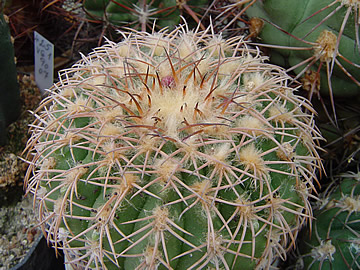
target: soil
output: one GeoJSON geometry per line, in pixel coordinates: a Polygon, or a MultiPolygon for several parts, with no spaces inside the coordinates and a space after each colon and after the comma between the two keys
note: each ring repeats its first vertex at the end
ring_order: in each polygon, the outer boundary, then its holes
{"type": "Polygon", "coordinates": [[[29,250],[36,241],[35,240],[41,235],[41,231],[39,227],[37,227],[37,221],[33,213],[33,205],[31,196],[27,196],[16,204],[6,207],[1,207],[0,212],[1,219],[0,220],[0,270],[10,269],[16,265],[25,257],[29,250]]]}

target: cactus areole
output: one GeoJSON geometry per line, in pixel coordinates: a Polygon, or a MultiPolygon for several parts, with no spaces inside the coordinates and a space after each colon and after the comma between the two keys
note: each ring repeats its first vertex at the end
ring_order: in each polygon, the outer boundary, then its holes
{"type": "Polygon", "coordinates": [[[299,227],[313,215],[308,200],[316,183],[316,172],[322,166],[316,150],[320,135],[314,125],[314,112],[307,100],[294,94],[294,89],[287,87],[288,77],[281,68],[265,63],[258,50],[248,48],[242,37],[225,40],[212,33],[211,27],[206,31],[190,31],[185,24],[170,32],[162,31],[151,34],[139,32],[123,33],[124,39],[121,43],[110,42],[96,49],[72,67],[61,72],[59,80],[52,88],[49,96],[36,112],[37,120],[31,127],[32,135],[27,147],[29,163],[26,186],[39,202],[38,215],[47,238],[55,247],[63,249],[69,263],[76,267],[88,269],[239,269],[268,268],[276,258],[285,259],[287,250],[293,246],[299,227]]]}
{"type": "Polygon", "coordinates": [[[164,27],[175,28],[181,19],[181,15],[187,15],[198,22],[199,20],[196,14],[201,11],[201,7],[205,7],[208,1],[204,0],[168,0],[164,1],[160,0],[137,0],[130,1],[128,0],[83,0],[83,7],[87,15],[92,19],[104,21],[108,24],[119,26],[126,26],[137,29],[138,28],[143,30],[148,29],[152,29],[154,23],[156,20],[156,24],[159,28],[164,27]]]}
{"type": "Polygon", "coordinates": [[[300,258],[303,262],[303,269],[359,269],[360,261],[360,173],[350,172],[341,174],[338,178],[339,184],[337,185],[332,184],[321,196],[321,203],[314,211],[315,218],[312,222],[312,237],[309,237],[309,231],[304,231],[304,236],[303,240],[299,245],[300,258]]]}
{"type": "Polygon", "coordinates": [[[356,99],[359,95],[360,83],[360,46],[359,42],[360,4],[359,0],[259,0],[247,10],[247,15],[251,17],[260,17],[266,21],[260,35],[262,43],[271,44],[272,48],[272,62],[288,67],[298,75],[302,75],[306,71],[320,73],[320,91],[324,94],[328,94],[340,97],[352,97],[356,99]]]}

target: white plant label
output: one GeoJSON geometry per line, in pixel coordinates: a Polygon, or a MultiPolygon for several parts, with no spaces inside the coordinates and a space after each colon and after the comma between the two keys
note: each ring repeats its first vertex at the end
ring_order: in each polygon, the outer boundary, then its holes
{"type": "Polygon", "coordinates": [[[44,90],[49,88],[53,85],[54,67],[54,45],[46,39],[41,35],[34,30],[34,41],[35,39],[34,47],[35,53],[34,51],[35,57],[35,80],[42,94],[44,94],[44,90]]]}

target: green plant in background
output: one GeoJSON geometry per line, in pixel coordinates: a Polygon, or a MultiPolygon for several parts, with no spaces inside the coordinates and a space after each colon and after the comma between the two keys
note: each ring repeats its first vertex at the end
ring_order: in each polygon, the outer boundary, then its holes
{"type": "Polygon", "coordinates": [[[223,25],[223,28],[220,30],[223,31],[229,28],[237,21],[242,19],[242,16],[250,6],[254,4],[257,0],[245,0],[233,1],[229,1],[224,5],[223,1],[217,0],[213,0],[215,1],[212,1],[207,10],[207,12],[219,10],[219,14],[215,17],[214,22],[215,22],[215,26],[220,25],[218,26],[223,25]],[[244,5],[247,4],[246,8],[244,5]]]}
{"type": "Polygon", "coordinates": [[[335,107],[333,97],[351,97],[356,99],[359,95],[360,84],[359,80],[360,76],[359,13],[360,2],[348,0],[308,0],[304,1],[292,0],[258,0],[247,9],[246,13],[251,17],[261,17],[265,23],[260,34],[261,41],[263,45],[271,48],[271,60],[275,63],[288,68],[288,71],[294,70],[298,78],[302,77],[304,88],[309,91],[309,98],[320,93],[329,95],[331,99],[331,106],[336,120],[335,107]]]}
{"type": "Polygon", "coordinates": [[[307,100],[295,94],[294,89],[287,86],[289,78],[282,68],[267,63],[258,50],[248,48],[242,37],[225,40],[209,28],[205,31],[190,31],[186,24],[169,33],[165,30],[151,34],[140,32],[123,33],[125,39],[119,43],[110,42],[94,51],[71,68],[62,71],[58,82],[36,112],[37,121],[31,127],[32,136],[25,151],[30,164],[26,179],[27,190],[39,201],[38,216],[47,238],[55,247],[63,249],[69,263],[76,267],[118,269],[240,269],[267,268],[278,258],[285,259],[287,250],[294,245],[299,229],[313,216],[309,200],[317,182],[317,171],[323,169],[317,152],[318,141],[322,139],[314,123],[314,112],[307,100]]]}
{"type": "Polygon", "coordinates": [[[11,39],[9,28],[5,18],[2,12],[2,4],[0,0],[0,3],[0,74],[0,145],[5,144],[7,140],[6,127],[17,118],[20,112],[20,95],[18,83],[17,78],[17,74],[15,62],[14,51],[13,45],[11,39]]]}
{"type": "MultiPolygon", "coordinates": [[[[331,175],[336,175],[346,170],[354,170],[360,163],[360,108],[358,104],[348,103],[340,104],[335,102],[338,120],[337,122],[338,126],[336,127],[329,121],[325,113],[318,111],[317,122],[323,136],[326,140],[326,144],[322,145],[325,150],[322,156],[324,160],[324,165],[330,176],[331,175]]],[[[314,104],[315,107],[320,105],[318,104],[314,104]]]]}
{"type": "Polygon", "coordinates": [[[117,26],[126,26],[145,31],[153,28],[155,20],[157,26],[161,28],[166,27],[173,29],[180,21],[180,15],[188,15],[198,23],[200,21],[198,13],[207,4],[207,0],[194,1],[196,0],[172,0],[166,1],[154,0],[150,1],[144,0],[133,1],[125,0],[85,0],[83,5],[85,10],[89,17],[98,20],[117,26]]]}
{"type": "Polygon", "coordinates": [[[314,212],[315,219],[312,223],[312,234],[308,231],[304,231],[304,238],[300,243],[300,256],[299,261],[302,269],[360,269],[360,173],[350,173],[340,175],[337,183],[329,186],[327,190],[321,196],[320,205],[314,212]]]}

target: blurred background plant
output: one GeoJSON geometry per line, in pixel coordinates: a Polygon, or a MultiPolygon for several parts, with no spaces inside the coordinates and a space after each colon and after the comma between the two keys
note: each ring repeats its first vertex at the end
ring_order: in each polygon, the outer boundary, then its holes
{"type": "Polygon", "coordinates": [[[360,269],[360,171],[342,173],[333,178],[330,185],[321,193],[319,201],[315,203],[314,212],[314,219],[311,226],[307,226],[302,232],[301,237],[302,240],[298,242],[299,247],[294,257],[294,261],[296,261],[291,269],[316,269],[320,270],[331,269],[360,269]]]}
{"type": "Polygon", "coordinates": [[[200,23],[201,28],[204,30],[204,26],[200,22],[201,14],[206,7],[208,0],[170,0],[166,1],[156,0],[140,0],[136,1],[122,0],[85,0],[83,3],[84,9],[87,15],[91,18],[99,21],[105,24],[120,27],[127,27],[138,30],[144,31],[151,30],[154,28],[157,30],[166,27],[172,29],[181,22],[180,16],[182,16],[194,26],[200,23]]]}
{"type": "MultiPolygon", "coordinates": [[[[323,144],[323,148],[327,150],[322,155],[328,176],[331,178],[347,170],[354,170],[360,165],[360,107],[357,102],[341,103],[335,102],[337,117],[337,126],[334,126],[332,122],[328,120],[327,116],[322,109],[318,109],[317,121],[323,135],[327,141],[323,144]]],[[[321,107],[320,102],[313,101],[316,107],[321,107]]]]}
{"type": "Polygon", "coordinates": [[[0,4],[0,66],[0,145],[4,145],[7,141],[7,126],[17,119],[19,115],[20,111],[20,99],[19,88],[17,78],[17,74],[15,62],[15,58],[13,46],[13,40],[11,37],[8,25],[8,20],[7,16],[4,16],[1,3],[0,4]]]}
{"type": "MultiPolygon", "coordinates": [[[[173,30],[175,26],[181,22],[181,16],[188,20],[191,25],[195,27],[199,24],[202,29],[206,28],[200,21],[207,5],[208,0],[171,0],[167,1],[153,0],[52,0],[43,0],[46,4],[44,9],[48,10],[48,12],[67,17],[77,28],[77,34],[82,33],[86,28],[96,32],[96,35],[92,34],[88,35],[89,38],[95,38],[98,46],[102,45],[104,36],[113,41],[116,41],[123,37],[118,34],[117,30],[130,28],[135,30],[151,32],[166,27],[173,30]]],[[[76,34],[74,40],[80,41],[76,34]]]]}
{"type": "Polygon", "coordinates": [[[347,102],[352,99],[358,99],[360,91],[360,73],[359,16],[360,1],[343,0],[308,0],[304,1],[290,0],[258,0],[251,5],[247,6],[246,14],[250,17],[256,17],[261,19],[265,22],[259,36],[259,40],[262,46],[270,48],[270,57],[271,61],[288,68],[287,72],[294,71],[296,75],[294,79],[300,79],[304,89],[308,91],[307,95],[310,100],[315,96],[321,100],[326,95],[330,100],[330,108],[326,111],[335,126],[337,117],[334,98],[347,102]]]}

